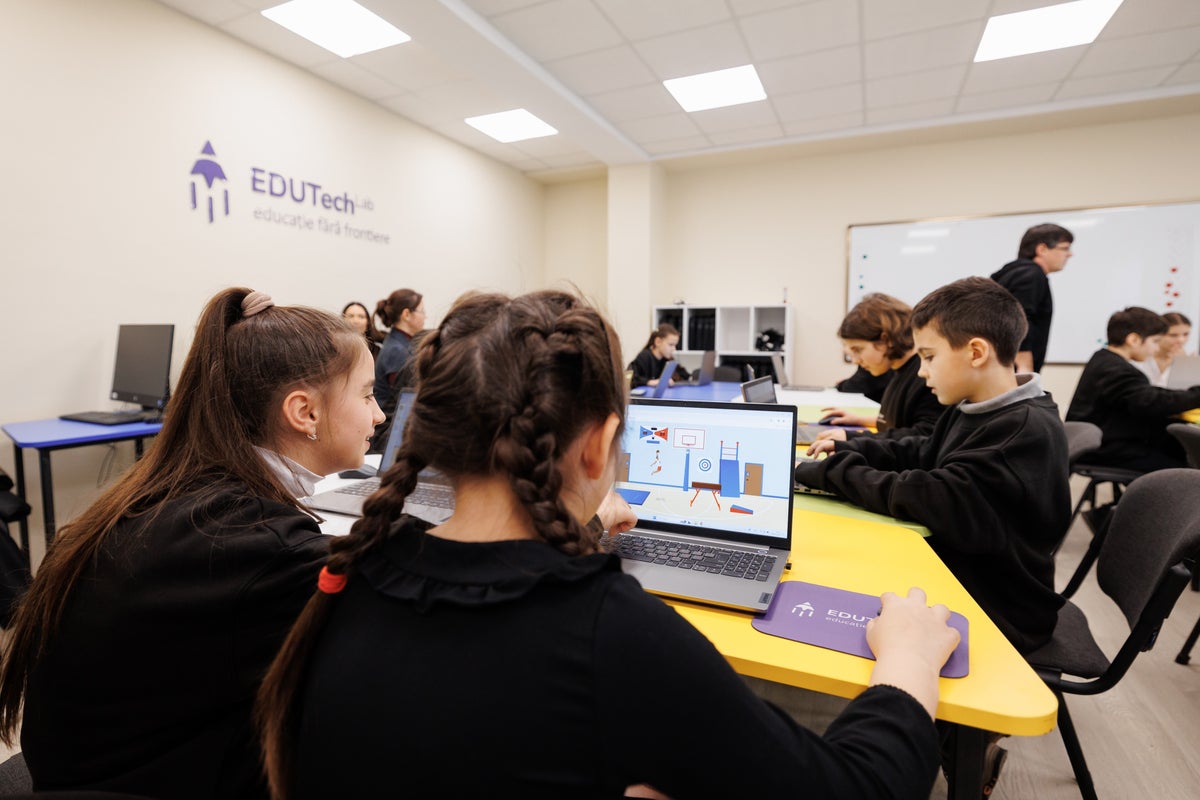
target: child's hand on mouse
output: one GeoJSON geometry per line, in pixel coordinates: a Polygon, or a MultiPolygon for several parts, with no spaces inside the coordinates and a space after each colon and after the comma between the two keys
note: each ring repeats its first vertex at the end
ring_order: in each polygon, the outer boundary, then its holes
{"type": "Polygon", "coordinates": [[[821,410],[824,415],[819,424],[828,424],[846,426],[852,426],[873,427],[875,423],[875,418],[852,413],[840,408],[829,407],[821,410]]]}

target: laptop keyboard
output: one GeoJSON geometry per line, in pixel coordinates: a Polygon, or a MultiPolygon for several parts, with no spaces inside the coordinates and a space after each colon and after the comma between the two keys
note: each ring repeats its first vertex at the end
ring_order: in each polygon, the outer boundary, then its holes
{"type": "Polygon", "coordinates": [[[725,575],[760,582],[766,582],[776,562],[776,557],[771,555],[692,544],[626,534],[622,534],[613,539],[610,549],[622,558],[665,565],[678,568],[725,575]]]}
{"type": "Polygon", "coordinates": [[[371,478],[338,487],[334,491],[338,493],[365,497],[369,496],[375,492],[380,487],[380,480],[377,478],[371,478]]]}
{"type": "Polygon", "coordinates": [[[440,485],[421,484],[407,497],[407,502],[431,507],[454,510],[455,506],[455,493],[451,487],[440,485]]]}

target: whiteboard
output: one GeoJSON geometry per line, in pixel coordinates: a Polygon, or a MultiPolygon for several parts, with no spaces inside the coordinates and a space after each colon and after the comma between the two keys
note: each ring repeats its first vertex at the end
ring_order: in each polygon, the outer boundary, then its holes
{"type": "Polygon", "coordinates": [[[1023,233],[1034,225],[1053,221],[1074,233],[1073,255],[1063,271],[1049,275],[1055,306],[1046,359],[1048,363],[1083,363],[1106,341],[1106,321],[1114,311],[1136,304],[1159,312],[1178,311],[1195,323],[1186,350],[1194,353],[1200,324],[1200,202],[1102,208],[1043,213],[849,226],[847,310],[869,292],[884,292],[914,305],[928,292],[954,280],[971,275],[989,276],[1014,259],[1023,233]]]}

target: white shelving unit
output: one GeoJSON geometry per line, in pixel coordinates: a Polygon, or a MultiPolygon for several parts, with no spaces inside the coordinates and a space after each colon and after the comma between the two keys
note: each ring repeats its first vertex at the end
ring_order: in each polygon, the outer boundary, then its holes
{"type": "MultiPolygon", "coordinates": [[[[768,305],[712,306],[669,305],[653,307],[651,329],[664,322],[669,322],[681,331],[681,340],[677,352],[678,359],[690,369],[699,363],[702,353],[709,348],[716,351],[718,365],[739,364],[748,363],[759,377],[771,372],[770,354],[777,352],[784,356],[785,371],[791,372],[792,343],[790,337],[792,328],[791,307],[785,304],[768,305]],[[757,349],[756,344],[760,334],[770,328],[784,337],[782,349],[775,351],[757,349]]],[[[790,376],[777,376],[777,380],[790,384],[790,376]]]]}

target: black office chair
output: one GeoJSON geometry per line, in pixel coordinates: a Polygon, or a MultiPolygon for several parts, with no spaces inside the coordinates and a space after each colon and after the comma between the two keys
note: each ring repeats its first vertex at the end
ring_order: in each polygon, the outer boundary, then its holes
{"type": "MultiPolygon", "coordinates": [[[[1185,451],[1190,467],[1200,469],[1200,426],[1184,423],[1175,423],[1167,426],[1167,431],[1179,440],[1185,451]]],[[[1200,636],[1200,619],[1198,619],[1175,659],[1176,663],[1187,665],[1190,661],[1190,653],[1200,636]]],[[[1193,566],[1192,591],[1200,591],[1200,570],[1193,566]]]]}
{"type": "MultiPolygon", "coordinates": [[[[1087,422],[1069,421],[1064,423],[1068,442],[1068,458],[1071,472],[1088,478],[1088,483],[1072,512],[1068,530],[1083,510],[1085,501],[1092,510],[1097,508],[1096,496],[1098,487],[1103,484],[1111,484],[1114,504],[1120,500],[1124,488],[1144,473],[1117,467],[1088,463],[1088,456],[1101,446],[1102,433],[1098,426],[1087,422]]],[[[1078,589],[1090,570],[1103,544],[1105,532],[1103,528],[1093,531],[1093,539],[1062,593],[1064,597],[1071,597],[1078,589]]]]}
{"type": "Polygon", "coordinates": [[[1128,670],[1138,653],[1152,649],[1160,628],[1191,577],[1185,561],[1200,548],[1200,470],[1174,469],[1149,473],[1130,485],[1114,513],[1097,563],[1099,587],[1119,606],[1130,626],[1130,633],[1111,662],[1094,640],[1081,610],[1068,600],[1061,609],[1051,642],[1025,657],[1059,699],[1058,726],[1084,800],[1096,800],[1095,788],[1065,701],[1065,694],[1095,695],[1114,687],[1128,670]],[[1063,676],[1073,676],[1088,680],[1075,680],[1063,676]]]}

